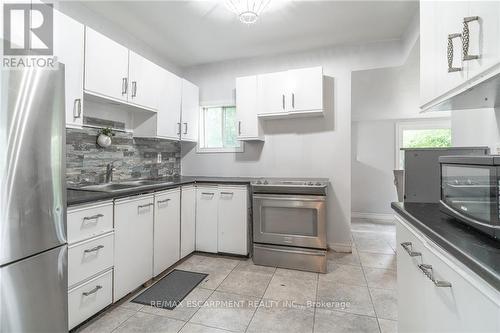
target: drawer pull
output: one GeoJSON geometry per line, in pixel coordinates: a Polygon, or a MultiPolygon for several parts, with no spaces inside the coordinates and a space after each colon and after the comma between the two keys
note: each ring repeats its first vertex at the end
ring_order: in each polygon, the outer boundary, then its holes
{"type": "Polygon", "coordinates": [[[84,250],[84,253],[87,253],[96,252],[105,247],[103,245],[99,245],[93,248],[84,250]]]}
{"type": "Polygon", "coordinates": [[[87,292],[83,292],[82,294],[83,296],[87,296],[91,295],[95,293],[99,290],[103,288],[101,287],[103,286],[97,285],[95,288],[87,292]]]}
{"type": "Polygon", "coordinates": [[[202,195],[206,195],[213,196],[214,194],[215,193],[207,192],[202,192],[202,195]]]}
{"type": "Polygon", "coordinates": [[[219,194],[224,195],[234,195],[234,192],[222,192],[219,194]]]}
{"type": "Polygon", "coordinates": [[[148,206],[153,206],[153,203],[147,203],[149,204],[140,205],[139,204],[138,209],[145,208],[150,207],[148,206]]]}
{"type": "Polygon", "coordinates": [[[165,203],[171,200],[172,199],[163,199],[165,200],[161,200],[157,201],[158,204],[165,203]]]}
{"type": "Polygon", "coordinates": [[[413,251],[412,248],[412,243],[410,242],[404,242],[400,244],[411,257],[420,256],[421,256],[421,253],[416,251],[413,251]]]}
{"type": "Polygon", "coordinates": [[[97,220],[97,219],[105,216],[102,214],[96,214],[96,215],[84,217],[83,219],[84,221],[89,220],[97,220]]]}
{"type": "Polygon", "coordinates": [[[443,281],[437,280],[434,277],[433,269],[432,265],[424,264],[419,264],[418,266],[423,273],[434,283],[436,287],[452,287],[451,283],[447,281],[443,281]]]}

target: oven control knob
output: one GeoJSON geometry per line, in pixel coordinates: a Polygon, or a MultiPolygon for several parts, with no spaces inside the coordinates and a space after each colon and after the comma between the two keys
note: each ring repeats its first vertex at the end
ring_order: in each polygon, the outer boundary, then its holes
{"type": "Polygon", "coordinates": [[[257,183],[255,184],[261,184],[263,183],[259,180],[255,182],[257,183]]]}
{"type": "Polygon", "coordinates": [[[268,181],[266,180],[264,180],[263,184],[266,185],[268,184],[268,181]]]}
{"type": "Polygon", "coordinates": [[[319,186],[323,185],[319,182],[318,182],[314,185],[319,186]]]}
{"type": "Polygon", "coordinates": [[[312,186],[313,184],[313,182],[310,182],[306,185],[312,186]]]}

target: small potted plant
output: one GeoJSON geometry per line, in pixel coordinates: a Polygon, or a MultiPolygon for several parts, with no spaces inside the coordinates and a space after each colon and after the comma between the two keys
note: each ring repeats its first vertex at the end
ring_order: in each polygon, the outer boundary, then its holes
{"type": "Polygon", "coordinates": [[[112,143],[112,136],[116,136],[115,135],[111,129],[112,128],[103,128],[99,133],[97,140],[97,144],[102,147],[104,148],[109,147],[112,143]]]}

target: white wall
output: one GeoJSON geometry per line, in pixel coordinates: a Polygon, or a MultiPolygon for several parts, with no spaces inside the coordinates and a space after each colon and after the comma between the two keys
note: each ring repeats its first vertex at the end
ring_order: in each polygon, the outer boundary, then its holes
{"type": "Polygon", "coordinates": [[[489,146],[492,154],[498,154],[497,147],[500,147],[500,109],[482,109],[478,110],[455,110],[451,112],[452,130],[452,141],[454,146],[489,146]]]}
{"type": "Polygon", "coordinates": [[[328,107],[325,118],[278,120],[264,122],[265,143],[261,144],[252,143],[246,144],[244,153],[204,154],[197,153],[192,145],[183,144],[182,174],[187,175],[210,175],[290,177],[328,177],[331,183],[327,206],[328,212],[328,243],[338,249],[349,250],[351,241],[350,232],[351,202],[351,71],[355,70],[390,66],[396,63],[401,64],[401,56],[404,52],[402,43],[397,40],[362,45],[344,46],[269,57],[247,59],[193,67],[185,69],[185,77],[199,86],[201,103],[206,104],[233,103],[235,78],[239,76],[321,65],[326,77],[326,92],[329,102],[333,107],[328,107]]]}

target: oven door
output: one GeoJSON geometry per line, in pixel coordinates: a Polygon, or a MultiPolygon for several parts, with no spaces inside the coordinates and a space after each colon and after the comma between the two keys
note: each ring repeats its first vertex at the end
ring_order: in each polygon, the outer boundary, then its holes
{"type": "Polygon", "coordinates": [[[260,243],[295,246],[302,247],[326,249],[326,219],[325,196],[300,195],[266,194],[254,194],[253,199],[253,232],[254,242],[260,243]]]}

